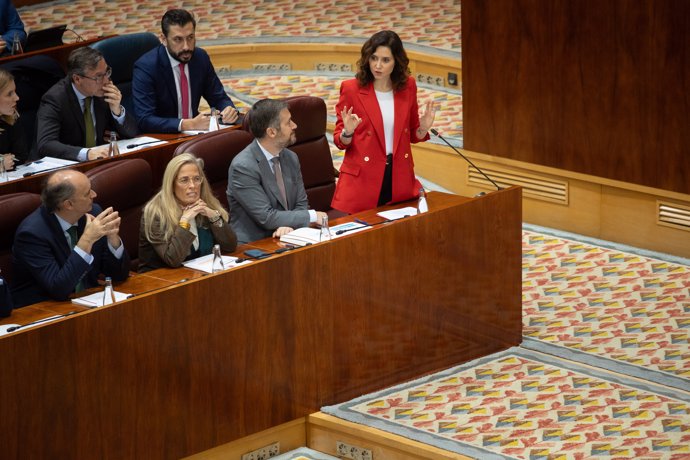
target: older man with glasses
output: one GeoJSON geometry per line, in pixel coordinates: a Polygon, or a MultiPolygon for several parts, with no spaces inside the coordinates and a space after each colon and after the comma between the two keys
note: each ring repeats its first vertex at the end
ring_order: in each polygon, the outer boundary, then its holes
{"type": "Polygon", "coordinates": [[[108,145],[104,135],[106,131],[116,131],[119,138],[130,138],[137,135],[136,121],[132,115],[127,113],[121,103],[122,95],[110,79],[112,71],[99,51],[88,47],[82,47],[71,52],[68,58],[68,75],[46,92],[42,98],[37,117],[37,152],[39,157],[48,156],[80,161],[92,160],[106,157],[108,153],[108,145]]]}

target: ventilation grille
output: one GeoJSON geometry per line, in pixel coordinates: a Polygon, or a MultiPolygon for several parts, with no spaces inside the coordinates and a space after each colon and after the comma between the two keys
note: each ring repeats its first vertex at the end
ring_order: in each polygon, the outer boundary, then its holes
{"type": "Polygon", "coordinates": [[[681,229],[686,231],[690,231],[690,207],[677,204],[657,201],[657,206],[658,212],[657,223],[660,225],[669,226],[675,228],[681,229]]]}
{"type": "MultiPolygon", "coordinates": [[[[523,187],[523,196],[539,200],[566,205],[568,205],[569,196],[568,189],[568,182],[544,178],[539,176],[493,167],[486,167],[481,169],[502,188],[517,185],[523,187]]],[[[468,170],[468,184],[492,189],[496,188],[475,168],[469,165],[468,170]]]]}

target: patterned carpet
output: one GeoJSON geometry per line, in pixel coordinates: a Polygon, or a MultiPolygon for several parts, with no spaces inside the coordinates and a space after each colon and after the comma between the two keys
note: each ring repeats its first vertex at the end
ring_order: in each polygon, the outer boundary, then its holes
{"type": "Polygon", "coordinates": [[[321,409],[327,413],[479,459],[502,458],[540,460],[600,457],[658,459],[690,459],[690,265],[687,260],[650,253],[564,233],[526,226],[523,232],[523,344],[517,348],[339,405],[321,409]]]}
{"type": "MultiPolygon", "coordinates": [[[[409,50],[458,58],[460,53],[460,0],[446,0],[430,3],[416,0],[362,1],[345,0],[340,2],[271,0],[256,0],[249,2],[185,0],[181,2],[164,1],[140,2],[133,0],[60,0],[18,9],[28,31],[64,23],[84,38],[148,31],[158,34],[160,30],[160,19],[165,10],[174,7],[192,10],[198,21],[196,33],[199,45],[209,44],[293,41],[298,44],[319,41],[361,43],[373,33],[384,28],[396,30],[409,50]]],[[[260,98],[307,94],[325,98],[333,122],[340,81],[352,75],[329,72],[309,72],[278,75],[245,71],[219,71],[223,84],[239,107],[247,107],[260,98]]],[[[434,127],[445,136],[462,143],[462,98],[461,91],[419,83],[419,104],[431,99],[435,101],[437,110],[434,127]]],[[[66,42],[75,41],[77,36],[67,31],[64,38],[66,42]]],[[[334,158],[337,162],[343,153],[332,145],[334,158]]]]}
{"type": "Polygon", "coordinates": [[[523,231],[523,322],[524,346],[609,368],[615,365],[629,374],[690,390],[690,267],[558,237],[523,231]],[[594,362],[593,357],[604,358],[594,362]]]}
{"type": "Polygon", "coordinates": [[[514,348],[413,382],[359,398],[339,406],[325,407],[322,411],[348,420],[389,431],[451,451],[481,459],[510,458],[535,460],[574,459],[597,457],[651,459],[687,459],[690,455],[690,393],[673,394],[666,388],[589,368],[528,350],[514,348]]]}

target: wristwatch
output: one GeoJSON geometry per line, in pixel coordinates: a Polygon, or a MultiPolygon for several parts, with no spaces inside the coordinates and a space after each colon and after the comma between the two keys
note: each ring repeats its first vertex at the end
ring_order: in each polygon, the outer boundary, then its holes
{"type": "Polygon", "coordinates": [[[344,129],[341,133],[341,138],[349,138],[353,137],[354,132],[348,134],[344,129]]]}

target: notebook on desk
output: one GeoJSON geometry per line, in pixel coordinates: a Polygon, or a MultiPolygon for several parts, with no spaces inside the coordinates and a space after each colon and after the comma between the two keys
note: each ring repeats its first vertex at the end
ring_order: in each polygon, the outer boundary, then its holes
{"type": "Polygon", "coordinates": [[[24,52],[34,51],[51,47],[63,45],[62,38],[67,26],[67,24],[61,25],[39,30],[29,32],[24,48],[24,52]]]}

